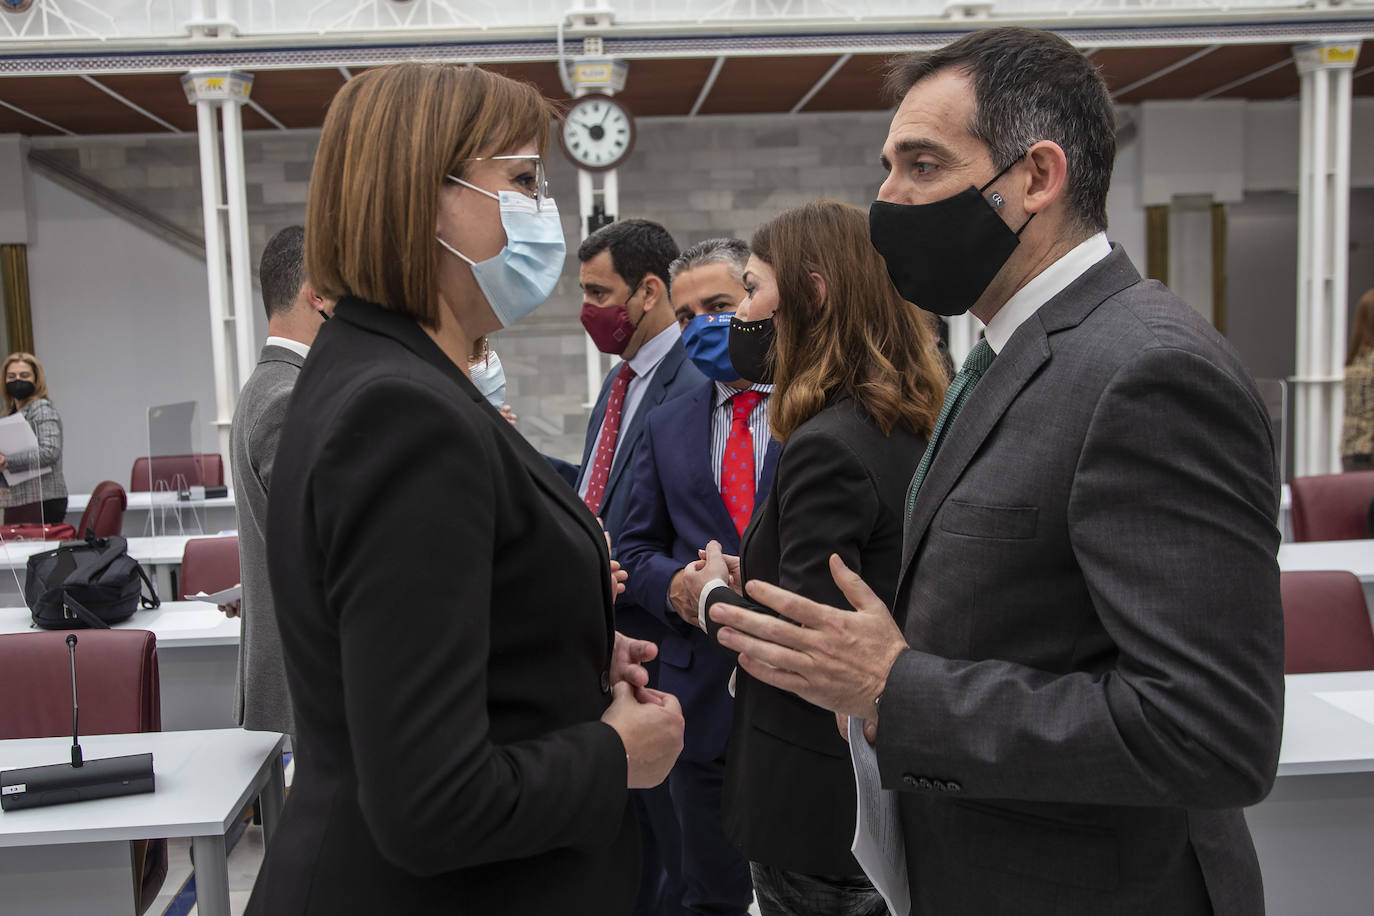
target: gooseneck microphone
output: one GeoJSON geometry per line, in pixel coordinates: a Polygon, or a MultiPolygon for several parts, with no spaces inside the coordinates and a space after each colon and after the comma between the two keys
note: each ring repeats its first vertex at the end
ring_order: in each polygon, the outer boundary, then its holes
{"type": "Polygon", "coordinates": [[[78,711],[75,650],[78,641],[75,634],[69,634],[65,640],[69,650],[72,686],[72,721],[73,743],[71,753],[71,765],[75,768],[81,768],[84,764],[78,738],[78,711]]]}
{"type": "Polygon", "coordinates": [[[69,651],[72,685],[72,709],[73,739],[70,764],[57,764],[4,771],[0,772],[0,810],[15,810],[123,795],[146,793],[156,791],[152,753],[84,761],[79,741],[75,651],[78,640],[75,634],[67,634],[66,641],[69,651]]]}

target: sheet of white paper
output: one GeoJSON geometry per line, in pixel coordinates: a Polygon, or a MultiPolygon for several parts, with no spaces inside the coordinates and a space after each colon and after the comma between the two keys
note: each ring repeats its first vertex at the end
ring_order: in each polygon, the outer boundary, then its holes
{"type": "Polygon", "coordinates": [[[883,790],[875,750],[869,745],[862,732],[862,720],[850,718],[848,731],[851,756],[856,780],[858,809],[855,835],[851,850],[874,886],[881,894],[893,916],[910,916],[910,903],[906,852],[896,793],[883,790]]]}
{"type": "Polygon", "coordinates": [[[1374,723],[1374,690],[1359,690],[1316,692],[1315,696],[1328,703],[1367,722],[1374,723]]]}
{"type": "Polygon", "coordinates": [[[242,587],[240,583],[229,588],[212,594],[208,594],[202,591],[194,595],[185,596],[186,600],[195,600],[213,604],[217,606],[226,604],[230,602],[240,600],[242,595],[242,587]]]}
{"type": "MultiPolygon", "coordinates": [[[[157,620],[156,629],[163,634],[175,631],[210,630],[224,623],[228,618],[216,609],[201,610],[183,610],[179,609],[162,614],[157,620]]],[[[139,617],[135,616],[130,623],[136,623],[139,617]]]]}
{"type": "MultiPolygon", "coordinates": [[[[15,454],[38,449],[38,442],[36,436],[21,412],[0,418],[0,454],[6,455],[15,454]]],[[[50,467],[22,471],[5,469],[3,475],[8,485],[13,486],[50,472],[50,467]]]]}

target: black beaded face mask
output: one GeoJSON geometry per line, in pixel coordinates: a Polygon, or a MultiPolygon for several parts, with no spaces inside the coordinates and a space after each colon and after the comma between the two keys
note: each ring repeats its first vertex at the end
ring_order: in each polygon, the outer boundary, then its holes
{"type": "Polygon", "coordinates": [[[732,315],[728,340],[728,352],[730,361],[740,378],[759,384],[771,384],[773,380],[773,365],[771,354],[774,337],[773,316],[748,323],[732,315]]]}
{"type": "Polygon", "coordinates": [[[870,232],[872,243],[885,261],[890,277],[902,298],[932,313],[949,317],[966,313],[978,300],[1019,244],[1019,236],[1034,214],[1014,232],[996,213],[1005,204],[1001,195],[995,192],[985,198],[983,193],[1015,165],[1015,161],[980,188],[971,187],[951,197],[928,204],[912,205],[875,201],[870,207],[870,232]]]}
{"type": "Polygon", "coordinates": [[[24,380],[13,380],[5,383],[5,389],[8,395],[13,399],[17,401],[22,401],[32,397],[36,389],[35,382],[24,380]]]}

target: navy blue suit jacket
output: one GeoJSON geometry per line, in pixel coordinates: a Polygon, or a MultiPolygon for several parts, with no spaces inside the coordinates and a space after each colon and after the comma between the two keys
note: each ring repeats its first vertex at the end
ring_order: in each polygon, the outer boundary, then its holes
{"type": "MultiPolygon", "coordinates": [[[[686,726],[683,757],[690,760],[714,760],[723,755],[731,724],[732,699],[726,689],[735,659],[698,628],[685,624],[666,602],[672,575],[697,557],[697,551],[715,538],[726,553],[739,555],[740,538],[720,496],[711,465],[711,418],[716,385],[708,381],[689,394],[659,407],[649,415],[632,472],[633,478],[617,556],[629,574],[626,596],[664,623],[666,631],[660,643],[659,688],[674,694],[682,704],[686,726]]],[[[770,440],[755,496],[755,514],[763,506],[774,475],[781,444],[770,440]]]]}
{"type": "MultiPolygon", "coordinates": [[[[632,465],[643,435],[647,418],[656,406],[685,394],[705,384],[706,378],[687,357],[683,344],[678,339],[671,347],[650,378],[642,399],[628,425],[620,430],[617,445],[599,515],[612,543],[612,556],[619,559],[621,535],[624,527],[631,486],[631,475],[626,471],[632,465]]],[[[626,592],[616,601],[616,628],[625,635],[658,643],[663,639],[662,617],[644,612],[626,592]]],[[[611,388],[619,368],[618,364],[607,374],[589,420],[582,461],[574,487],[579,491],[586,476],[591,470],[591,457],[600,430],[611,388]]]]}

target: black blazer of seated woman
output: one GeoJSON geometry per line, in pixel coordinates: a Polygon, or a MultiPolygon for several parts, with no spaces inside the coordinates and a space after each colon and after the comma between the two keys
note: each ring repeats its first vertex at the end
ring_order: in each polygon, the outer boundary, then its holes
{"type": "Polygon", "coordinates": [[[576,495],[412,319],[360,300],[343,299],[320,332],[295,386],[276,459],[268,522],[269,563],[298,729],[297,779],[254,891],[264,913],[627,913],[637,884],[638,829],[628,802],[625,747],[600,717],[609,704],[608,673],[613,641],[612,599],[604,537],[576,495]]]}
{"type": "MultiPolygon", "coordinates": [[[[905,497],[944,395],[945,381],[929,322],[898,297],[868,236],[867,216],[859,209],[832,201],[823,201],[780,214],[756,231],[744,283],[749,295],[735,316],[752,324],[775,312],[776,337],[766,358],[755,353],[756,366],[734,364],[748,379],[773,370],[775,383],[770,423],[783,444],[771,493],[741,542],[741,580],[764,580],[831,606],[848,607],[829,570],[828,557],[835,552],[889,603],[895,591],[902,550],[905,497]]],[[[857,906],[882,906],[875,893],[844,879],[863,874],[849,850],[854,835],[855,789],[848,749],[830,712],[756,680],[740,668],[726,766],[722,811],[727,832],[753,864],[758,890],[761,865],[808,878],[813,889],[833,878],[836,891],[857,906]]],[[[708,595],[706,606],[718,601],[762,607],[724,587],[708,595]]],[[[732,325],[732,359],[758,349],[742,335],[737,348],[732,325]]],[[[699,588],[723,570],[697,569],[699,588]]],[[[761,889],[759,900],[765,914],[772,910],[761,889]]]]}

